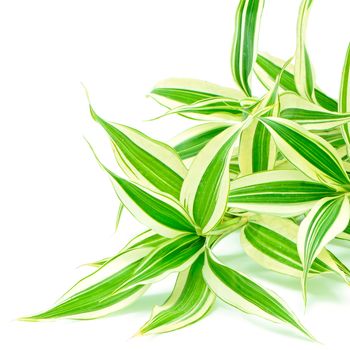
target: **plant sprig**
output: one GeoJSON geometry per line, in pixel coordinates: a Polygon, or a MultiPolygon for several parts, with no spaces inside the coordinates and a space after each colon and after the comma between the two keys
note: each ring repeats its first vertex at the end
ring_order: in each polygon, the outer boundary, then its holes
{"type": "Polygon", "coordinates": [[[90,104],[91,117],[108,133],[116,161],[125,176],[117,175],[98,161],[111,180],[120,202],[118,222],[124,208],[146,227],[145,231],[134,238],[114,256],[90,263],[96,270],[78,282],[50,310],[22,319],[32,321],[68,317],[82,319],[98,318],[124,308],[142,296],[150,285],[175,272],[178,276],[172,292],[162,306],[155,306],[150,318],[140,329],[139,334],[161,333],[175,330],[198,321],[209,313],[217,298],[242,311],[294,327],[308,337],[313,338],[294,314],[278,296],[239,271],[239,266],[229,267],[222,263],[213,247],[224,238],[240,229],[242,250],[254,261],[265,268],[285,275],[300,278],[305,304],[307,299],[307,282],[309,277],[332,272],[349,284],[350,270],[326,246],[334,239],[350,240],[350,166],[349,162],[350,88],[350,49],[346,56],[340,86],[339,102],[332,99],[318,88],[306,44],[307,19],[312,6],[312,0],[301,1],[297,25],[297,44],[293,64],[258,52],[259,25],[264,7],[264,0],[240,0],[236,14],[236,22],[230,67],[238,89],[228,88],[202,81],[187,79],[170,79],[158,83],[149,95],[167,109],[160,117],[175,114],[196,120],[199,124],[186,130],[172,139],[168,144],[158,141],[129,126],[108,122],[97,114],[90,104]],[[251,85],[253,73],[268,91],[262,97],[254,96],[251,85]]]}

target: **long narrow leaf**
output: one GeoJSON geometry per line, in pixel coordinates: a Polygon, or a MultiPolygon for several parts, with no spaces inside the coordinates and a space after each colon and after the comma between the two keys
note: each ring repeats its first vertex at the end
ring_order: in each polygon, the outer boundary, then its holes
{"type": "Polygon", "coordinates": [[[286,323],[296,328],[306,335],[311,337],[307,330],[305,329],[296,317],[288,308],[280,298],[271,291],[264,289],[244,275],[220,263],[209,250],[206,250],[206,258],[203,273],[205,279],[212,291],[222,300],[236,308],[244,312],[258,316],[274,322],[286,323]]]}
{"type": "Polygon", "coordinates": [[[171,140],[171,144],[183,160],[191,158],[197,155],[199,152],[207,143],[221,132],[228,128],[231,124],[223,123],[212,122],[210,123],[204,123],[190,128],[181,133],[171,140]]]}
{"type": "Polygon", "coordinates": [[[317,181],[321,181],[327,184],[333,184],[336,186],[349,184],[349,179],[343,166],[342,162],[335,149],[322,138],[307,131],[294,122],[280,118],[261,118],[260,120],[265,124],[270,131],[278,148],[289,161],[307,175],[317,181]]]}
{"type": "Polygon", "coordinates": [[[334,189],[326,185],[315,182],[298,171],[294,170],[275,170],[271,171],[262,172],[238,178],[231,182],[231,187],[228,200],[229,207],[243,209],[249,211],[290,217],[299,215],[311,209],[316,202],[324,197],[337,195],[337,193],[334,189]]]}
{"type": "Polygon", "coordinates": [[[308,214],[301,224],[298,235],[298,252],[303,265],[303,272],[302,283],[304,299],[306,303],[306,285],[307,275],[315,259],[326,245],[329,242],[344,230],[348,225],[350,218],[350,209],[348,197],[343,195],[333,198],[325,198],[319,201],[308,214]]]}
{"type": "Polygon", "coordinates": [[[308,53],[306,47],[305,41],[307,23],[310,10],[313,0],[303,0],[300,6],[298,18],[297,33],[297,46],[295,56],[295,84],[298,91],[301,96],[306,98],[311,101],[315,101],[316,99],[314,89],[314,81],[313,72],[308,53]]]}
{"type": "MultiPolygon", "coordinates": [[[[249,217],[249,223],[243,227],[241,231],[241,244],[246,253],[259,264],[268,269],[284,274],[297,277],[302,277],[303,267],[297,249],[297,239],[299,226],[291,220],[274,216],[262,215],[249,217]]],[[[312,275],[329,272],[334,272],[338,274],[347,281],[350,272],[344,273],[345,268],[341,269],[338,267],[339,262],[327,249],[323,249],[310,267],[309,274],[312,275]]]]}
{"type": "MultiPolygon", "coordinates": [[[[338,111],[342,113],[350,113],[350,43],[347,50],[347,51],[343,68],[342,72],[342,76],[340,89],[339,100],[338,111]]],[[[346,144],[347,148],[347,152],[348,158],[350,155],[350,123],[347,123],[342,126],[342,134],[346,144]]]]}
{"type": "Polygon", "coordinates": [[[229,168],[230,160],[233,150],[234,143],[239,136],[240,130],[240,126],[232,126],[222,132],[214,138],[202,149],[194,160],[189,169],[188,174],[185,178],[180,198],[182,203],[195,223],[198,231],[201,233],[206,233],[216,226],[223,215],[226,207],[229,188],[229,168]]]}
{"type": "Polygon", "coordinates": [[[260,19],[264,4],[264,0],[241,0],[236,11],[235,30],[231,58],[231,69],[234,79],[247,96],[252,96],[250,84],[251,76],[257,53],[257,46],[260,22],[260,19]]]}
{"type": "MultiPolygon", "coordinates": [[[[268,89],[272,87],[278,75],[280,74],[285,63],[284,61],[265,53],[263,54],[258,54],[255,65],[254,70],[258,78],[263,85],[268,89]]],[[[282,73],[279,86],[284,90],[298,93],[295,83],[294,78],[294,68],[290,64],[282,73]]],[[[317,88],[314,88],[315,96],[318,103],[324,108],[330,111],[336,112],[338,109],[338,105],[336,101],[317,88]]]]}
{"type": "Polygon", "coordinates": [[[208,312],[215,301],[215,296],[208,287],[205,282],[202,275],[202,271],[204,260],[204,253],[189,268],[184,271],[179,273],[175,286],[170,296],[162,306],[155,306],[150,319],[146,324],[142,326],[139,332],[141,334],[149,334],[169,332],[189,325],[203,318],[208,312]]]}
{"type": "Polygon", "coordinates": [[[178,198],[182,187],[183,179],[187,175],[187,170],[176,152],[172,148],[165,144],[155,140],[132,128],[119,124],[112,124],[107,122],[98,116],[90,106],[91,115],[105,130],[110,136],[118,163],[129,178],[151,188],[159,190],[178,198]]]}
{"type": "Polygon", "coordinates": [[[309,130],[327,130],[346,124],[350,121],[350,113],[343,113],[331,112],[318,105],[312,103],[294,93],[289,92],[281,93],[280,100],[281,109],[280,112],[280,117],[294,121],[309,130]]]}

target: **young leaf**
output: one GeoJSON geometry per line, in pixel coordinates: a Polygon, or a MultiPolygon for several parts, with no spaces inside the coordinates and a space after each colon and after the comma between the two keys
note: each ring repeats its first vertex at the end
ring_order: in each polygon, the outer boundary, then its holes
{"type": "Polygon", "coordinates": [[[298,18],[297,31],[297,46],[295,56],[295,84],[298,91],[301,96],[306,98],[311,101],[315,101],[316,99],[314,89],[314,81],[313,72],[308,53],[306,47],[305,42],[306,30],[309,13],[313,0],[303,0],[300,6],[298,18]]]}
{"type": "Polygon", "coordinates": [[[312,180],[296,170],[275,170],[273,171],[261,172],[236,179],[231,182],[228,204],[229,207],[243,209],[249,211],[290,217],[299,215],[311,209],[316,202],[325,197],[333,196],[337,194],[336,190],[328,186],[312,180]]]}
{"type": "MultiPolygon", "coordinates": [[[[282,72],[285,62],[284,61],[265,53],[263,54],[258,54],[254,71],[261,83],[269,90],[274,84],[276,79],[281,72],[281,76],[279,86],[284,90],[293,92],[298,93],[295,83],[294,78],[294,68],[291,64],[282,72]]],[[[317,88],[314,89],[316,99],[319,104],[324,108],[330,111],[336,112],[338,109],[338,105],[336,101],[317,88]]]]}
{"type": "Polygon", "coordinates": [[[342,162],[335,149],[320,137],[304,129],[292,121],[280,118],[260,118],[261,122],[265,124],[270,131],[278,148],[291,163],[311,178],[331,185],[337,186],[349,184],[349,179],[343,166],[342,162]]]}
{"type": "Polygon", "coordinates": [[[326,245],[330,241],[343,231],[348,225],[350,218],[350,209],[348,197],[343,195],[333,198],[325,198],[320,200],[312,209],[301,223],[298,235],[298,252],[303,265],[303,272],[302,283],[304,299],[306,303],[306,283],[307,275],[315,259],[326,245]]]}
{"type": "Polygon", "coordinates": [[[137,181],[145,186],[167,193],[178,199],[182,187],[183,179],[187,175],[187,170],[176,152],[172,148],[165,144],[155,140],[132,128],[119,124],[110,124],[98,116],[90,106],[91,116],[103,127],[110,137],[114,147],[115,155],[119,165],[131,180],[137,181]]]}
{"type": "Polygon", "coordinates": [[[175,286],[170,296],[162,306],[155,306],[152,312],[151,318],[142,327],[139,332],[141,334],[149,334],[169,332],[189,325],[198,321],[206,315],[215,301],[215,296],[208,287],[205,282],[202,275],[202,271],[204,260],[204,254],[201,254],[195,262],[186,270],[179,273],[175,286]]]}
{"type": "Polygon", "coordinates": [[[197,155],[200,150],[212,139],[231,125],[224,123],[211,122],[197,125],[188,129],[181,133],[171,140],[171,143],[176,151],[183,160],[191,158],[197,155]]]}
{"type": "Polygon", "coordinates": [[[264,4],[264,0],[241,0],[236,10],[235,25],[235,32],[233,42],[231,58],[231,69],[234,79],[242,90],[247,96],[252,96],[250,84],[251,76],[256,57],[260,20],[264,4]]]}
{"type": "MultiPolygon", "coordinates": [[[[340,90],[338,110],[341,113],[350,113],[350,43],[347,50],[347,51],[343,68],[342,73],[341,85],[340,90]]],[[[350,123],[347,123],[342,126],[342,134],[346,144],[348,158],[350,155],[350,123]]]]}
{"type": "Polygon", "coordinates": [[[338,113],[329,111],[318,105],[314,104],[292,92],[285,92],[280,95],[280,102],[281,108],[280,113],[280,117],[294,121],[309,130],[327,130],[346,124],[350,121],[350,113],[338,113]]]}
{"type": "Polygon", "coordinates": [[[222,132],[211,140],[199,153],[194,160],[189,169],[188,174],[185,179],[183,185],[180,198],[181,202],[195,223],[197,230],[201,233],[206,233],[215,227],[222,217],[226,207],[229,188],[229,165],[234,143],[239,136],[240,130],[240,126],[232,126],[222,132]]]}
{"type": "Polygon", "coordinates": [[[207,248],[205,262],[203,270],[204,278],[212,291],[221,299],[225,302],[244,312],[258,316],[274,322],[286,323],[296,328],[312,339],[312,337],[295,316],[287,307],[281,299],[271,291],[264,289],[244,275],[220,263],[207,248]]]}
{"type": "MultiPolygon", "coordinates": [[[[297,239],[299,226],[291,220],[274,216],[262,215],[258,215],[249,218],[248,224],[243,227],[241,231],[241,245],[246,253],[255,261],[262,266],[268,269],[284,274],[297,277],[302,277],[303,267],[297,249],[297,239]]],[[[346,268],[340,269],[338,264],[345,266],[327,250],[323,248],[319,255],[315,259],[310,268],[309,273],[313,275],[329,272],[334,272],[338,274],[347,282],[347,279],[350,275],[348,270],[345,274],[346,268]]]]}

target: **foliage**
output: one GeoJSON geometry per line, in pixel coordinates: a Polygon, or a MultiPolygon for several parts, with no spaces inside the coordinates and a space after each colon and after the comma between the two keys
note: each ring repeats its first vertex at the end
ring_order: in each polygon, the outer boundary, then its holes
{"type": "Polygon", "coordinates": [[[297,44],[293,64],[258,52],[259,25],[264,5],[263,0],[240,0],[236,14],[236,22],[231,59],[232,74],[239,90],[190,79],[170,79],[157,83],[150,96],[168,110],[162,116],[176,114],[200,122],[173,139],[169,145],[153,139],[129,126],[108,122],[100,117],[90,105],[91,116],[106,132],[110,138],[117,163],[125,176],[119,176],[99,162],[111,179],[121,204],[120,216],[124,207],[147,228],[114,256],[92,263],[96,270],[73,286],[50,310],[24,319],[31,321],[66,317],[88,319],[100,317],[125,307],[142,296],[150,285],[175,272],[178,276],[171,295],[162,306],[155,306],[150,318],[140,329],[139,334],[161,333],[175,330],[198,321],[210,311],[217,298],[240,310],[275,322],[286,323],[312,338],[310,334],[280,298],[237,270],[240,266],[226,267],[216,255],[214,246],[225,237],[240,230],[242,248],[250,258],[263,267],[279,273],[300,278],[305,304],[309,277],[332,272],[348,283],[350,271],[326,246],[336,238],[349,239],[350,209],[349,205],[350,93],[350,48],[346,55],[341,82],[339,101],[335,101],[317,88],[305,40],[308,15],[312,5],[312,0],[301,1],[297,27],[297,44]],[[254,73],[267,91],[262,97],[253,96],[251,82],[254,73]]]}

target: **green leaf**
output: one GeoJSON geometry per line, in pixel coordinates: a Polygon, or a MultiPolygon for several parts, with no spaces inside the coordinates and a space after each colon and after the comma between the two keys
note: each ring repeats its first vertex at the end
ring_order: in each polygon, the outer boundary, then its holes
{"type": "Polygon", "coordinates": [[[138,182],[143,185],[169,194],[178,199],[180,192],[184,178],[187,174],[187,170],[175,150],[163,143],[150,138],[137,130],[120,124],[110,124],[98,116],[90,106],[91,115],[105,130],[110,137],[114,148],[114,152],[119,165],[127,176],[132,180],[138,182]]]}
{"type": "Polygon", "coordinates": [[[241,173],[239,174],[242,176],[251,174],[257,172],[273,169],[276,158],[276,146],[267,128],[257,119],[253,119],[249,126],[243,129],[241,134],[239,152],[239,165],[241,173]]]}
{"type": "Polygon", "coordinates": [[[252,96],[250,84],[251,76],[257,53],[257,47],[260,22],[260,18],[263,10],[264,2],[263,0],[241,0],[236,10],[235,25],[235,32],[233,42],[231,58],[231,70],[234,79],[242,90],[247,96],[252,96]]]}
{"type": "Polygon", "coordinates": [[[189,267],[198,257],[203,252],[205,240],[204,238],[194,234],[185,234],[172,239],[163,243],[146,256],[133,272],[133,274],[128,280],[121,284],[117,285],[113,294],[119,293],[123,290],[142,284],[142,285],[156,282],[168,276],[170,273],[182,271],[189,267]]]}
{"type": "MultiPolygon", "coordinates": [[[[120,253],[130,252],[131,250],[147,248],[154,248],[160,245],[160,244],[169,240],[168,238],[158,234],[151,230],[146,230],[129,241],[127,245],[122,249],[120,253]]],[[[85,264],[86,265],[94,267],[100,267],[113,258],[107,257],[91,263],[85,264]]]]}
{"type": "Polygon", "coordinates": [[[210,98],[224,97],[239,100],[244,97],[244,94],[239,91],[230,88],[224,87],[204,81],[192,79],[185,79],[174,78],[161,81],[155,86],[151,92],[151,96],[154,97],[157,102],[170,108],[173,108],[183,104],[192,104],[199,101],[210,98]]]}
{"type": "MultiPolygon", "coordinates": [[[[280,74],[285,63],[284,61],[265,53],[263,54],[258,54],[256,61],[256,64],[254,68],[255,73],[262,84],[269,90],[275,82],[276,78],[280,74]]],[[[294,80],[294,68],[290,64],[282,73],[279,86],[284,90],[298,93],[294,80]]],[[[338,105],[336,101],[328,96],[323,92],[317,88],[314,89],[316,99],[319,104],[326,109],[332,111],[336,112],[338,109],[338,105]]]]}
{"type": "Polygon", "coordinates": [[[336,190],[328,186],[312,180],[296,170],[275,170],[271,171],[261,172],[236,179],[231,182],[228,204],[230,208],[237,208],[253,212],[263,213],[289,217],[299,215],[311,209],[316,202],[325,197],[337,195],[336,190]]]}
{"type": "Polygon", "coordinates": [[[178,202],[167,196],[150,190],[137,184],[126,180],[109,171],[110,174],[114,181],[115,190],[119,198],[124,205],[136,219],[146,226],[163,235],[171,237],[186,232],[194,232],[194,228],[190,219],[185,211],[178,202]]]}
{"type": "MultiPolygon", "coordinates": [[[[350,113],[350,46],[349,44],[347,51],[343,68],[342,72],[342,76],[340,89],[339,100],[338,111],[341,113],[350,113]]],[[[342,134],[346,144],[348,158],[350,155],[350,123],[347,123],[342,126],[342,134]]]]}
{"type": "Polygon", "coordinates": [[[298,18],[297,31],[297,46],[295,56],[295,71],[294,75],[296,88],[301,96],[306,98],[311,101],[315,101],[316,99],[314,89],[314,79],[313,72],[308,53],[306,47],[305,41],[307,23],[310,10],[313,0],[303,0],[300,6],[298,18]]]}
{"type": "Polygon", "coordinates": [[[190,218],[186,212],[176,199],[164,193],[156,192],[135,183],[129,181],[120,177],[104,166],[97,157],[92,148],[91,149],[99,164],[111,177],[115,191],[119,199],[129,212],[140,222],[149,228],[165,236],[172,237],[176,236],[185,232],[194,232],[195,230],[190,218]]]}
{"type": "Polygon", "coordinates": [[[195,262],[187,269],[179,273],[175,286],[170,296],[162,306],[155,306],[152,312],[151,318],[141,328],[139,334],[149,334],[169,332],[189,325],[202,319],[209,311],[215,301],[215,295],[210,291],[203,278],[202,271],[204,260],[204,254],[201,254],[195,262]]]}
{"type": "Polygon", "coordinates": [[[338,186],[349,184],[349,179],[343,166],[342,162],[335,149],[322,138],[304,129],[292,121],[280,118],[261,118],[260,121],[266,125],[274,139],[275,143],[286,159],[312,179],[323,182],[330,185],[338,186]]]}
{"type": "Polygon", "coordinates": [[[212,139],[230,126],[230,124],[224,123],[210,122],[212,123],[204,123],[190,128],[181,133],[171,140],[171,144],[183,160],[191,158],[197,155],[202,148],[212,139]]]}
{"type": "Polygon", "coordinates": [[[156,118],[151,119],[156,120],[169,115],[176,114],[182,115],[188,118],[196,120],[207,120],[212,121],[219,120],[235,122],[244,120],[246,117],[246,107],[242,107],[240,101],[231,98],[221,97],[215,97],[198,101],[188,105],[189,104],[182,105],[168,110],[167,112],[156,118]]]}
{"type": "MultiPolygon", "coordinates": [[[[291,220],[274,216],[262,215],[258,215],[249,218],[248,224],[243,227],[241,231],[241,245],[246,253],[255,261],[262,266],[268,269],[284,274],[297,277],[302,277],[303,267],[297,249],[297,239],[299,226],[291,220]]],[[[309,273],[313,275],[329,272],[334,272],[340,275],[346,282],[349,275],[349,270],[345,273],[338,266],[338,259],[326,249],[322,249],[319,255],[315,259],[310,268],[309,273]]]]}
{"type": "Polygon", "coordinates": [[[303,272],[302,283],[304,299],[306,303],[306,285],[307,275],[315,259],[326,245],[346,228],[350,219],[350,209],[348,197],[343,195],[333,198],[325,198],[320,200],[312,209],[301,223],[298,235],[298,252],[303,265],[303,272]]]}
{"type": "Polygon", "coordinates": [[[312,339],[312,337],[295,316],[288,308],[280,298],[271,291],[263,288],[241,273],[234,270],[220,263],[209,250],[206,250],[206,257],[203,272],[204,277],[211,290],[221,299],[225,302],[244,312],[258,316],[274,322],[282,323],[286,323],[296,328],[312,339]]]}
{"type": "Polygon", "coordinates": [[[22,320],[31,321],[37,321],[54,318],[67,318],[90,319],[100,317],[112,313],[129,305],[140,297],[149,287],[145,285],[135,286],[112,295],[117,285],[124,283],[132,276],[135,269],[146,255],[152,251],[152,248],[142,248],[118,254],[99,269],[81,280],[76,284],[59,300],[58,304],[48,311],[29,317],[22,318],[22,320]]]}
{"type": "Polygon", "coordinates": [[[292,92],[285,92],[280,95],[280,102],[281,108],[280,113],[280,117],[294,121],[309,130],[327,130],[346,124],[350,121],[350,113],[338,113],[329,111],[318,105],[314,104],[292,92]]]}
{"type": "Polygon", "coordinates": [[[229,165],[233,150],[234,143],[239,136],[240,130],[240,126],[232,126],[222,132],[211,140],[199,153],[194,160],[189,169],[188,174],[185,179],[183,185],[180,198],[181,202],[195,223],[198,232],[204,234],[208,232],[218,224],[224,213],[226,207],[229,188],[229,165]]]}

